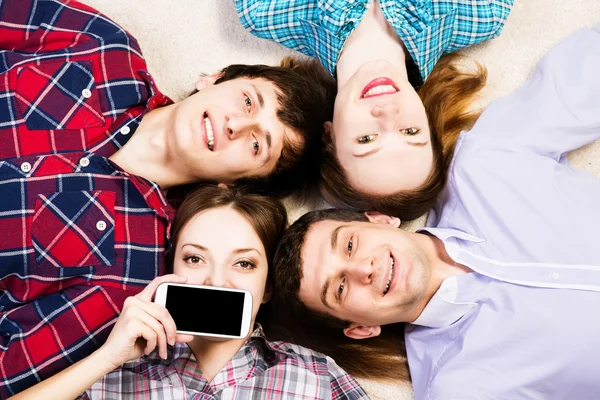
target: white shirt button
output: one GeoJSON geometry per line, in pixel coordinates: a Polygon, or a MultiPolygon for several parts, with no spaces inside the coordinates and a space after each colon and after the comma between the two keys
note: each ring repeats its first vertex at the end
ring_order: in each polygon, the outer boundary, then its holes
{"type": "Polygon", "coordinates": [[[551,274],[551,278],[554,280],[557,280],[560,276],[560,274],[556,272],[551,274]]]}
{"type": "Polygon", "coordinates": [[[130,133],[131,129],[130,130],[129,126],[125,126],[120,129],[120,133],[123,135],[128,135],[130,133]]]}
{"type": "Polygon", "coordinates": [[[81,165],[79,166],[85,167],[89,166],[90,162],[90,160],[89,159],[84,157],[85,158],[80,159],[79,164],[81,165]]]}
{"type": "Polygon", "coordinates": [[[107,226],[105,221],[100,220],[100,221],[97,222],[96,225],[97,230],[102,231],[104,231],[105,230],[107,226]]]}
{"type": "Polygon", "coordinates": [[[28,173],[30,170],[31,172],[31,164],[29,162],[25,162],[21,164],[20,168],[23,172],[28,173]]]}
{"type": "Polygon", "coordinates": [[[83,90],[82,91],[82,96],[87,99],[88,97],[89,99],[92,95],[91,91],[89,89],[85,89],[83,90]]]}

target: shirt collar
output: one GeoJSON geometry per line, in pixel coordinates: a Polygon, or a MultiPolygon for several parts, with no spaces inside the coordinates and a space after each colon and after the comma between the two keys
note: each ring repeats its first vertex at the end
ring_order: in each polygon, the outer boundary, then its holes
{"type": "Polygon", "coordinates": [[[484,242],[485,240],[474,235],[455,229],[447,228],[443,228],[423,227],[425,228],[418,229],[417,232],[422,233],[428,233],[436,237],[441,240],[445,243],[449,238],[456,238],[467,241],[478,243],[484,242]]]}
{"type": "Polygon", "coordinates": [[[470,302],[457,302],[456,299],[458,295],[458,277],[454,276],[444,280],[437,291],[416,320],[411,323],[417,325],[433,328],[442,328],[450,325],[459,319],[463,316],[477,304],[470,302]]]}

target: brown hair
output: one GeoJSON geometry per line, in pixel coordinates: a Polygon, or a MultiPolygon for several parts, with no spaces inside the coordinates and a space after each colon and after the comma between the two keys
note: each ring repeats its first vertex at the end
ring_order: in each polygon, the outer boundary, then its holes
{"type": "Polygon", "coordinates": [[[201,212],[214,208],[229,207],[242,215],[251,225],[264,246],[269,266],[269,279],[272,279],[272,262],[277,244],[287,224],[287,213],[282,203],[277,198],[252,193],[246,188],[238,187],[222,188],[215,185],[202,185],[197,188],[186,197],[178,210],[170,231],[172,244],[167,254],[167,267],[172,270],[174,254],[180,234],[188,222],[201,212]]]}
{"type": "Polygon", "coordinates": [[[299,298],[299,291],[303,274],[302,270],[303,266],[301,254],[307,233],[312,225],[320,221],[331,220],[344,222],[359,221],[369,221],[363,213],[351,210],[337,209],[311,211],[301,217],[284,233],[276,252],[273,265],[274,297],[273,304],[275,313],[281,324],[274,328],[276,339],[289,341],[312,348],[333,358],[341,367],[354,376],[382,380],[410,380],[404,344],[404,324],[383,325],[380,336],[363,340],[355,340],[345,336],[343,329],[349,326],[350,322],[319,312],[312,310],[305,306],[299,298]]]}
{"type": "Polygon", "coordinates": [[[301,140],[293,142],[286,140],[274,171],[267,177],[258,176],[240,179],[237,183],[242,183],[268,193],[283,196],[295,192],[310,191],[311,185],[316,182],[319,174],[318,160],[324,123],[332,118],[335,95],[335,81],[316,59],[304,60],[287,57],[281,61],[280,67],[261,65],[230,65],[221,71],[222,75],[215,84],[238,78],[263,79],[274,83],[278,89],[277,98],[279,105],[277,116],[282,123],[299,133],[301,140]]]}
{"type": "Polygon", "coordinates": [[[321,191],[327,200],[333,204],[365,210],[374,210],[406,220],[414,219],[422,215],[431,208],[446,182],[446,172],[454,151],[454,147],[461,131],[471,128],[481,112],[471,112],[469,108],[479,92],[484,87],[487,77],[486,69],[474,60],[476,71],[468,72],[458,67],[459,61],[466,58],[454,53],[445,55],[439,60],[426,81],[417,91],[424,105],[430,126],[433,155],[433,168],[425,183],[418,188],[385,196],[372,195],[360,192],[352,187],[343,169],[336,156],[335,148],[332,142],[326,144],[323,151],[321,166],[321,191]]]}

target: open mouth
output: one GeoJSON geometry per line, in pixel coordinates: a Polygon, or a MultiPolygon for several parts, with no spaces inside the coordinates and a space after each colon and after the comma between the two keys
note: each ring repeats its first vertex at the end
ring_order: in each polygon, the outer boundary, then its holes
{"type": "Polygon", "coordinates": [[[203,116],[203,122],[207,138],[207,145],[209,150],[212,151],[214,150],[214,134],[212,124],[209,118],[207,113],[205,112],[203,116]]]}
{"type": "Polygon", "coordinates": [[[390,263],[391,263],[389,271],[388,279],[386,283],[385,289],[383,293],[383,295],[385,295],[389,292],[394,275],[395,267],[395,261],[392,255],[390,255],[390,263]]]}
{"type": "Polygon", "coordinates": [[[385,95],[394,94],[400,91],[395,82],[388,78],[376,78],[366,85],[362,90],[360,98],[363,99],[381,96],[385,95]]]}

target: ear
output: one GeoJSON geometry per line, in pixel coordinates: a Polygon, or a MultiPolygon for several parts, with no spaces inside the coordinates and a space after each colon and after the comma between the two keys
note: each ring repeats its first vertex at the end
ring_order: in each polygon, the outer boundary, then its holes
{"type": "Polygon", "coordinates": [[[370,222],[375,223],[384,224],[388,224],[398,228],[400,225],[401,221],[399,218],[386,215],[382,214],[378,212],[365,212],[364,215],[368,218],[370,222]]]}
{"type": "Polygon", "coordinates": [[[222,189],[227,189],[229,188],[228,184],[224,183],[221,182],[220,184],[219,182],[217,186],[222,189]]]}
{"type": "Polygon", "coordinates": [[[222,76],[222,72],[218,72],[211,75],[208,75],[202,76],[196,81],[195,86],[196,90],[201,90],[209,86],[214,85],[215,82],[222,76]]]}
{"type": "Polygon", "coordinates": [[[323,132],[322,136],[323,142],[328,143],[332,142],[332,122],[330,121],[326,121],[323,126],[323,132]]]}
{"type": "Polygon", "coordinates": [[[272,295],[273,290],[272,289],[272,285],[269,283],[267,283],[261,304],[266,304],[270,299],[272,295]]]}
{"type": "Polygon", "coordinates": [[[344,329],[344,334],[348,337],[355,339],[365,339],[373,337],[379,336],[381,332],[381,326],[368,326],[358,325],[353,323],[349,327],[344,329]]]}

